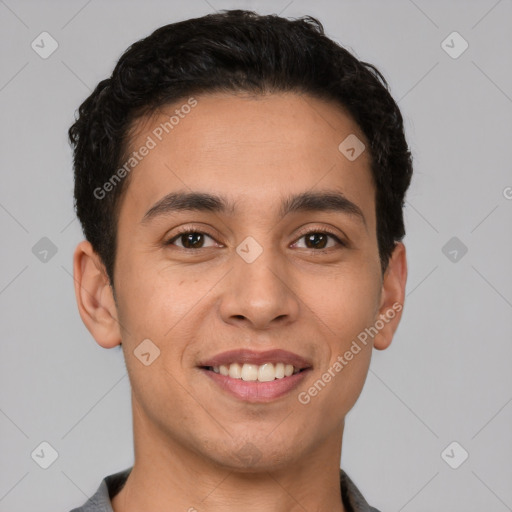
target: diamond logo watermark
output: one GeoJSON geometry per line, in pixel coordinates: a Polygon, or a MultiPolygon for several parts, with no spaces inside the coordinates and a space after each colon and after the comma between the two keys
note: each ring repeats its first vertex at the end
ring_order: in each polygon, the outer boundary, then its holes
{"type": "Polygon", "coordinates": [[[134,355],[146,366],[151,365],[160,355],[160,349],[149,339],[145,339],[136,347],[134,351],[134,355]]]}
{"type": "Polygon", "coordinates": [[[457,442],[453,440],[441,453],[441,458],[453,469],[457,469],[468,459],[469,455],[467,451],[457,442]]]}
{"type": "Polygon", "coordinates": [[[243,463],[249,465],[254,465],[262,456],[261,452],[254,444],[250,443],[246,443],[236,454],[237,458],[243,463]]]}
{"type": "Polygon", "coordinates": [[[365,151],[365,146],[363,142],[354,134],[350,134],[339,144],[338,149],[349,161],[354,161],[365,151]]]}
{"type": "Polygon", "coordinates": [[[242,259],[248,263],[252,263],[260,256],[263,251],[262,247],[252,236],[248,236],[237,246],[236,251],[242,259]]]}
{"type": "Polygon", "coordinates": [[[448,259],[454,263],[458,263],[464,256],[468,251],[467,247],[460,239],[456,237],[452,237],[442,248],[442,252],[448,259]]]}
{"type": "Polygon", "coordinates": [[[32,41],[31,46],[34,51],[43,59],[49,58],[57,49],[59,45],[57,41],[47,32],[43,31],[32,41]]]}
{"type": "Polygon", "coordinates": [[[46,469],[50,467],[57,459],[59,455],[57,451],[47,442],[43,441],[31,452],[31,457],[42,469],[46,469]]]}
{"type": "Polygon", "coordinates": [[[453,59],[457,59],[466,51],[469,46],[468,42],[462,37],[462,35],[455,31],[453,31],[443,40],[441,44],[441,48],[453,59]]]}
{"type": "Polygon", "coordinates": [[[42,237],[32,248],[32,253],[43,263],[47,263],[57,253],[58,249],[56,245],[47,237],[42,237]]]}

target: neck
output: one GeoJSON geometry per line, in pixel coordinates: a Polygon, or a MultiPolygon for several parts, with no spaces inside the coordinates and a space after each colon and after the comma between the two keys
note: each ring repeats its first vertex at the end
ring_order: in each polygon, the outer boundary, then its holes
{"type": "Polygon", "coordinates": [[[187,511],[229,512],[233,511],[256,512],[263,510],[270,512],[292,512],[308,510],[328,510],[334,512],[345,512],[341,497],[339,473],[343,427],[308,452],[299,451],[296,460],[283,466],[275,462],[261,465],[238,467],[224,465],[166,436],[147,421],[143,421],[134,404],[135,461],[131,472],[123,488],[112,500],[113,512],[133,512],[143,510],[160,510],[168,512],[187,511]]]}

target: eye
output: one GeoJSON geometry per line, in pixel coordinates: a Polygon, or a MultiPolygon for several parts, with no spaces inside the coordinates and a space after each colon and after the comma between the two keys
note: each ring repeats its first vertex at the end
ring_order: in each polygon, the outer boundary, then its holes
{"type": "MultiPolygon", "coordinates": [[[[209,234],[192,227],[183,229],[173,237],[166,242],[165,245],[175,245],[182,248],[191,250],[212,247],[216,245],[204,246],[205,237],[215,241],[213,237],[209,234]],[[181,245],[174,243],[180,241],[181,245]]],[[[301,234],[298,240],[305,239],[305,249],[316,250],[325,250],[333,247],[326,245],[329,238],[335,241],[334,246],[339,245],[345,247],[346,245],[339,237],[327,230],[323,229],[314,229],[301,234]]],[[[291,247],[297,246],[297,241],[291,247]]],[[[218,247],[222,245],[215,242],[218,247]]]]}
{"type": "MultiPolygon", "coordinates": [[[[306,249],[319,250],[328,249],[333,247],[332,245],[329,247],[326,246],[329,238],[333,239],[338,245],[343,246],[347,245],[341,240],[333,233],[327,230],[315,229],[302,234],[299,239],[305,239],[306,249]]],[[[293,245],[296,246],[297,242],[293,245]]]]}
{"type": "Polygon", "coordinates": [[[198,249],[205,248],[203,245],[205,237],[209,238],[213,241],[213,237],[204,232],[200,231],[195,228],[185,228],[164,244],[167,245],[176,245],[185,249],[198,249]],[[178,240],[182,242],[182,245],[178,245],[173,242],[178,241],[178,240]]]}

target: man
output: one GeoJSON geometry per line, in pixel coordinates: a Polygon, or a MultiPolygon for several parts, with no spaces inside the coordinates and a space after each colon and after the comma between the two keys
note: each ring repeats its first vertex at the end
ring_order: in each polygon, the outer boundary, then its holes
{"type": "Polygon", "coordinates": [[[74,257],[75,290],[81,318],[99,345],[109,349],[121,344],[132,389],[135,460],[132,467],[105,478],[95,495],[78,511],[331,511],[374,512],[340,465],[344,419],[363,389],[373,349],[385,349],[390,344],[401,317],[407,273],[402,209],[412,173],[412,159],[405,139],[401,114],[380,73],[326,37],[319,22],[311,17],[293,20],[234,10],[165,26],[128,48],[108,80],[103,80],[82,106],[69,134],[74,150],[76,208],[86,239],[77,246],[74,257]]]}

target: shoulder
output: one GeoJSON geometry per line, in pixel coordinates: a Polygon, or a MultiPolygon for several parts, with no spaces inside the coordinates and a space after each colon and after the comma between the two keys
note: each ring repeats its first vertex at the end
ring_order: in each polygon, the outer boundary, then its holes
{"type": "Polygon", "coordinates": [[[126,481],[133,467],[131,467],[113,474],[109,475],[104,478],[94,494],[80,507],[72,509],[70,512],[113,512],[111,500],[121,489],[126,481]]]}
{"type": "Polygon", "coordinates": [[[364,497],[353,481],[350,478],[347,473],[340,468],[340,483],[343,502],[349,512],[380,512],[379,510],[369,505],[364,497]]]}

